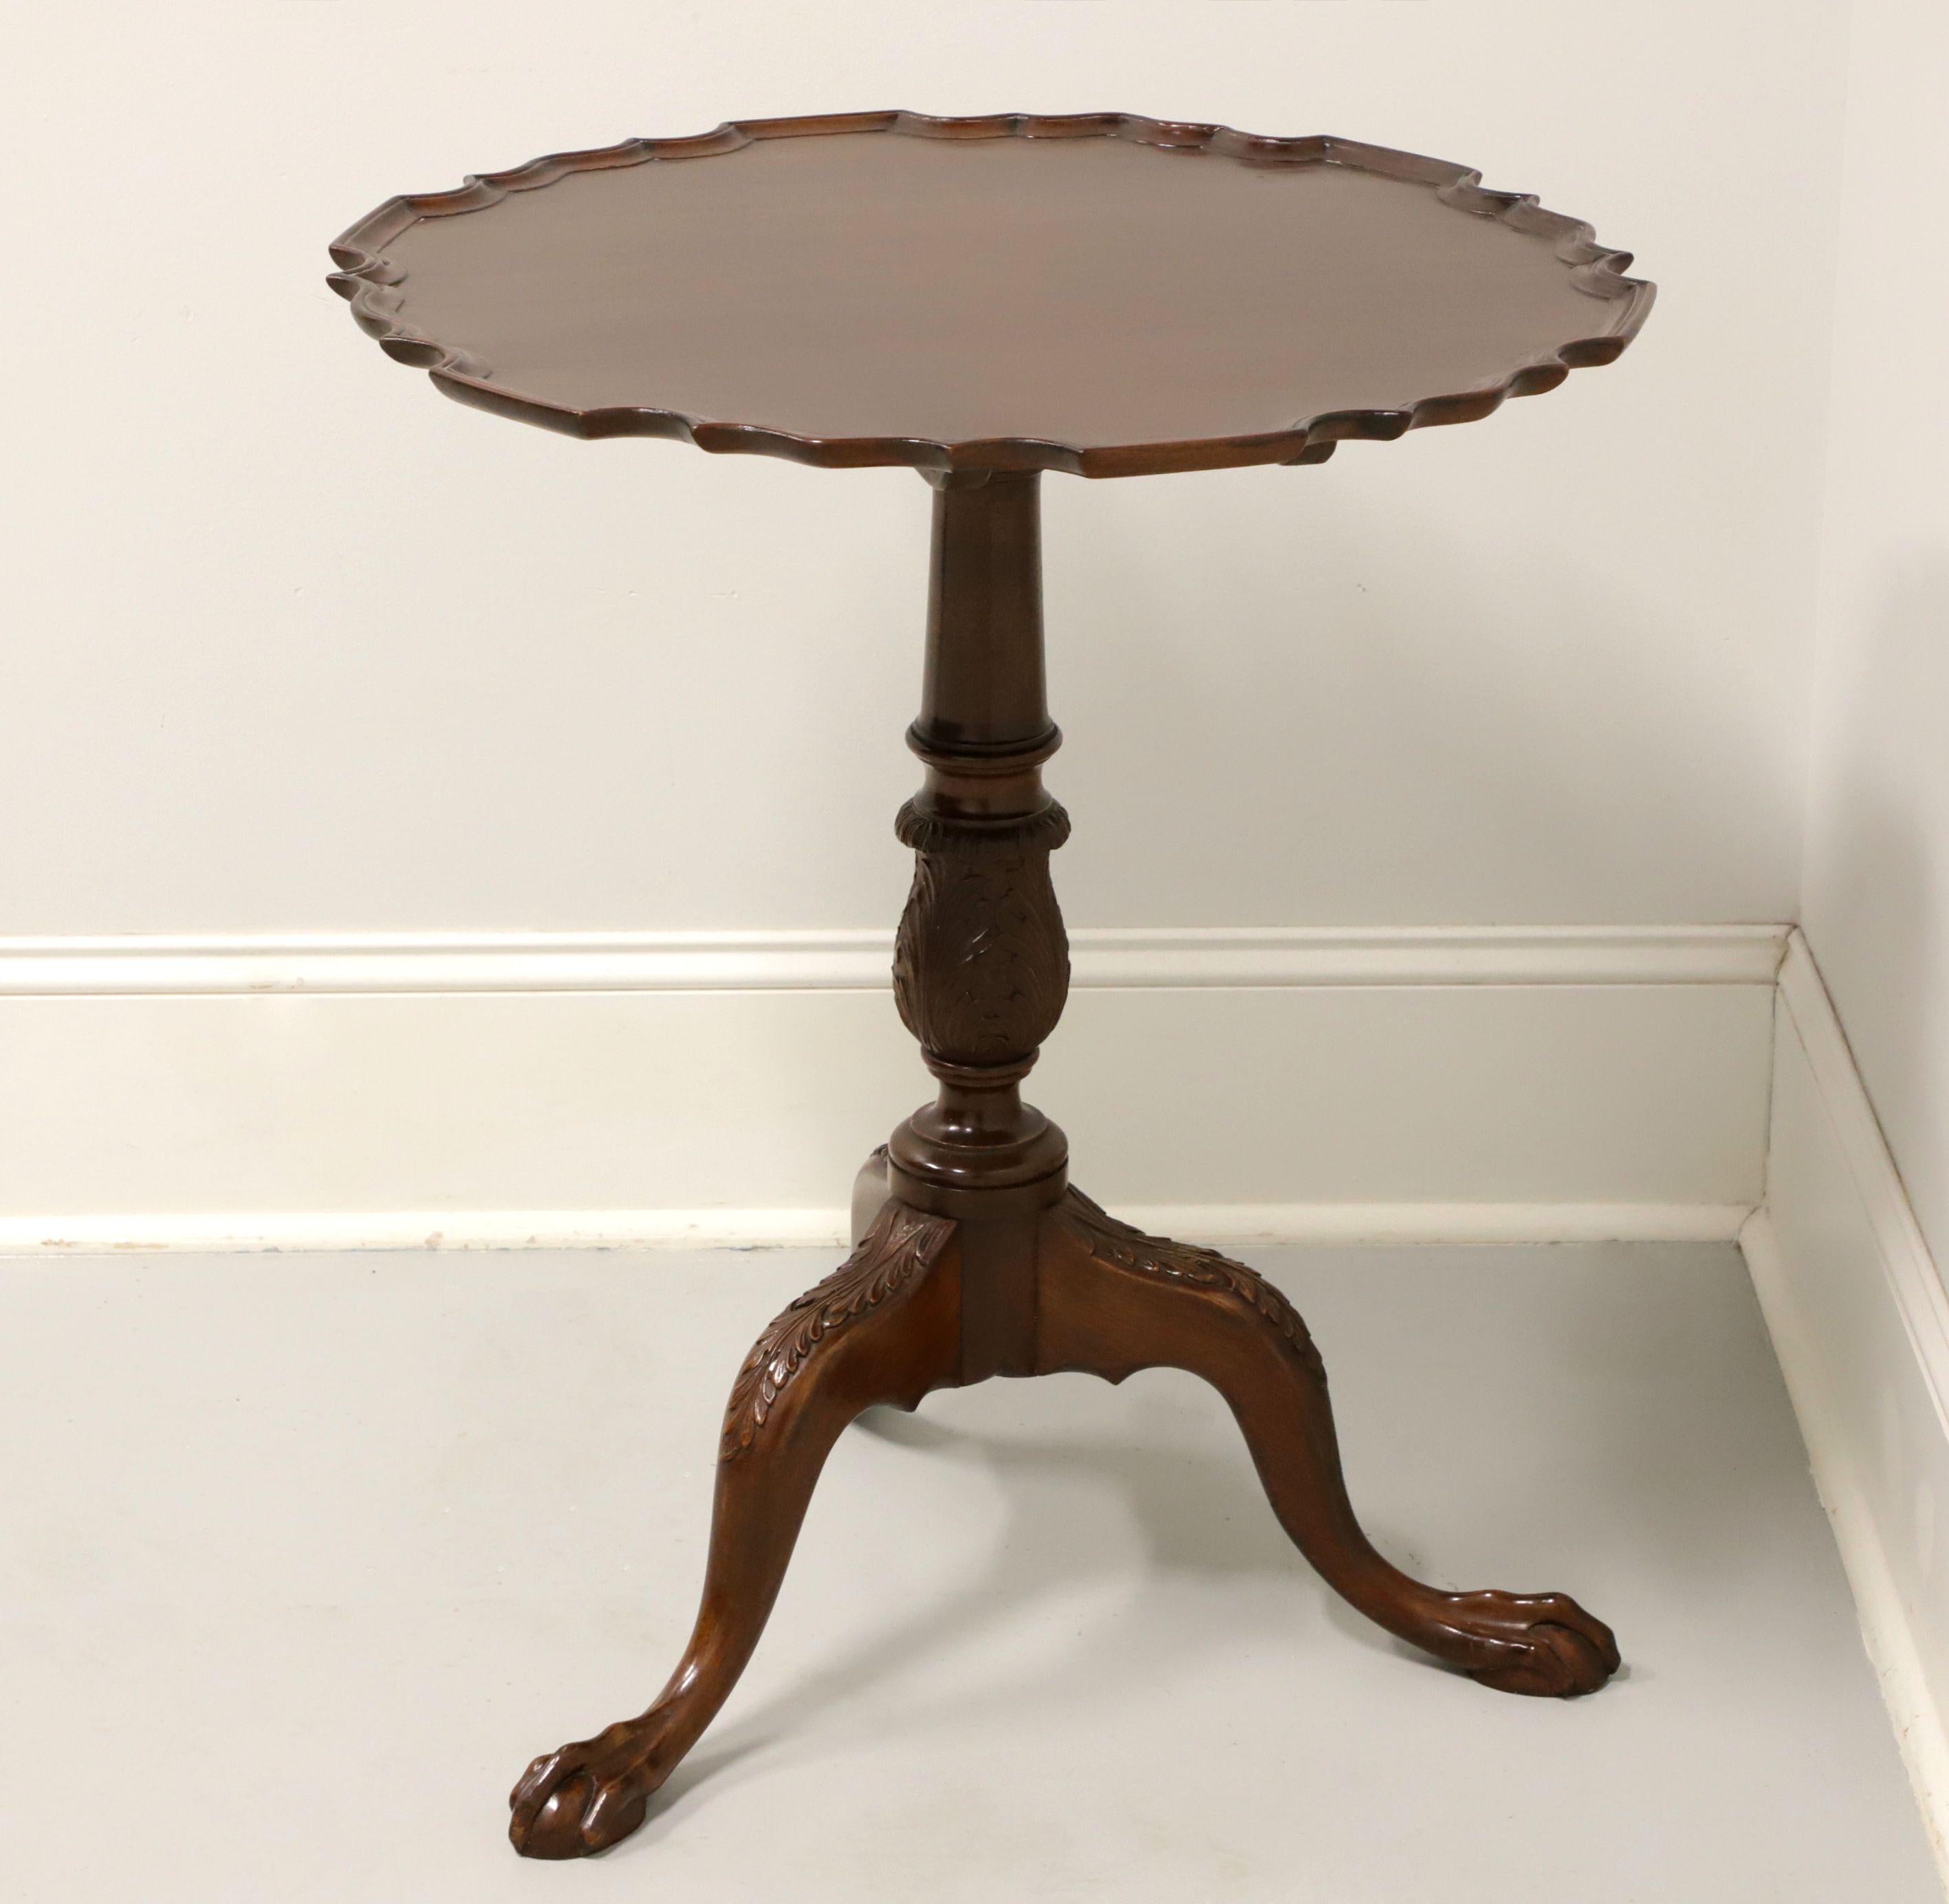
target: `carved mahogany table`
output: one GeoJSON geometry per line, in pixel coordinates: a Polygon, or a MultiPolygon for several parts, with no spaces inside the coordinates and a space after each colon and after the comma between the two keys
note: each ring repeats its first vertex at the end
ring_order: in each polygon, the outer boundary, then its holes
{"type": "Polygon", "coordinates": [[[1280,1522],[1329,1584],[1379,1624],[1495,1689],[1556,1696],[1596,1690],[1619,1664],[1610,1630],[1563,1594],[1442,1591],[1398,1572],[1362,1534],[1344,1488],[1321,1358],[1288,1300],[1247,1266],[1126,1227],[1068,1185],[1065,1138],[1018,1090],[1065,1001],[1068,950],[1047,863],[1070,829],[1040,773],[1060,742],[1045,704],[1038,514],[1041,471],[1104,477],[1325,460],[1338,442],[1473,419],[1620,354],[1653,295],[1587,228],[1444,163],[1329,138],[1273,138],[1121,115],[944,120],[885,113],[729,125],[700,138],[626,142],[387,201],[334,244],[334,285],[384,350],[465,403],[580,437],[657,436],[832,468],[904,464],[933,485],[932,562],[920,715],[906,735],[926,779],[896,822],[916,867],[894,957],[894,1000],[939,1088],[869,1165],[856,1249],[766,1330],[734,1381],[724,1424],[701,1611],[676,1672],[646,1713],[535,1760],[511,1794],[513,1843],[529,1856],[580,1856],[623,1838],[732,1691],[765,1625],[825,1456],[855,1416],[993,1376],[1178,1367],[1210,1380],[1232,1406],[1280,1522]]]}

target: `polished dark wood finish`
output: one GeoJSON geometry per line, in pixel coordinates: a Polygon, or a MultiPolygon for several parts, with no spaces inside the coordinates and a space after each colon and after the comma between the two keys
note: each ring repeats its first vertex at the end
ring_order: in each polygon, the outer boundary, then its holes
{"type": "Polygon", "coordinates": [[[334,284],[383,347],[463,402],[581,437],[648,434],[831,466],[905,463],[926,469],[1049,468],[1099,477],[1324,459],[1335,442],[1471,419],[1619,354],[1649,313],[1652,287],[1624,275],[1630,259],[1528,195],[1487,190],[1466,166],[1333,137],[1271,138],[1120,114],[948,119],[886,112],[734,123],[695,138],[633,139],[471,179],[458,190],[390,199],[335,242],[334,284]]]}
{"type": "Polygon", "coordinates": [[[1019,1087],[1064,1007],[1068,980],[1068,942],[1048,873],[1049,854],[1068,836],[1068,816],[1043,790],[1040,769],[1061,742],[1048,714],[1044,689],[1037,472],[935,477],[930,598],[921,714],[907,739],[928,770],[924,789],[900,810],[895,831],[916,855],[914,882],[897,935],[894,972],[895,1003],[940,1087],[936,1102],[901,1125],[888,1143],[892,1187],[908,1201],[959,1216],[971,1207],[957,1190],[1009,1191],[1024,1212],[1059,1196],[1067,1146],[1060,1131],[1021,1101],[1019,1087]]]}
{"type": "Polygon", "coordinates": [[[1285,1296],[1244,1264],[1120,1224],[1068,1186],[1067,1140],[1021,1090],[1064,1007],[1070,968],[1049,861],[1070,830],[1041,773],[1061,742],[1045,696],[1039,509],[1043,468],[1104,475],[1323,457],[1336,440],[1466,419],[1618,353],[1652,294],[1579,226],[1452,166],[1335,140],[1270,140],[1119,115],[949,121],[870,114],[729,126],[698,141],[633,142],[473,181],[459,193],[390,201],[335,245],[338,287],[389,350],[480,406],[586,435],[653,434],[822,463],[911,462],[933,485],[932,557],[921,711],[907,736],[925,778],[896,822],[915,871],[896,942],[894,999],[937,1087],[861,1173],[853,1255],[765,1331],[735,1379],[723,1426],[703,1600],[683,1658],[647,1711],[534,1761],[511,1794],[513,1843],[530,1857],[580,1857],[626,1837],[735,1685],[769,1614],[825,1457],[859,1413],[996,1377],[1182,1368],[1212,1383],[1232,1408],[1279,1521],[1329,1585],[1382,1626],[1496,1690],[1559,1697],[1595,1691],[1619,1665],[1609,1629],[1563,1594],[1444,1591],[1402,1573],[1367,1540],[1347,1495],[1320,1355],[1285,1296]]]}
{"type": "Polygon", "coordinates": [[[1282,1293],[1248,1267],[1205,1249],[1142,1234],[1071,1190],[1032,1224],[934,1217],[890,1199],[841,1271],[791,1305],[758,1341],[735,1385],[724,1427],[704,1598],[690,1645],[666,1687],[646,1713],[535,1760],[511,1794],[511,1838],[525,1856],[560,1859],[599,1852],[639,1828],[651,1797],[714,1716],[751,1656],[775,1598],[820,1467],[839,1433],[869,1405],[915,1406],[931,1390],[1002,1375],[1083,1372],[1116,1383],[1145,1367],[1178,1367],[1208,1380],[1230,1405],[1281,1524],[1330,1585],[1376,1623],[1493,1688],[1563,1697],[1597,1690],[1621,1663],[1611,1630],[1565,1594],[1444,1591],[1416,1581],[1385,1560],[1360,1529],[1344,1486],[1323,1364],[1303,1322],[1282,1293]],[[996,1354],[981,1297],[1004,1307],[1015,1352],[996,1354]]]}
{"type": "Polygon", "coordinates": [[[1383,1627],[1499,1691],[1562,1697],[1596,1690],[1619,1665],[1610,1629],[1564,1594],[1444,1591],[1406,1576],[1376,1551],[1360,1527],[1344,1488],[1323,1362],[1303,1323],[1282,1293],[1245,1265],[1121,1224],[1067,1184],[1067,1145],[1059,1129],[1021,1100],[1020,1085],[1060,1015],[1068,980],[1066,941],[1047,869],[1069,822],[1042,787],[1040,769],[1058,744],[1044,701],[1035,472],[936,478],[931,593],[922,713],[908,738],[927,767],[926,786],[899,814],[898,835],[915,854],[915,880],[896,943],[895,999],[938,1085],[935,1101],[901,1124],[863,1181],[877,1209],[847,1264],[785,1312],[759,1341],[735,1383],[724,1429],[704,1603],[685,1657],[648,1712],[535,1761],[512,1793],[511,1840],[526,1856],[565,1859],[602,1850],[639,1825],[650,1798],[714,1716],[750,1655],[772,1604],[818,1472],[837,1434],[868,1405],[915,1407],[929,1390],[1006,1376],[1083,1371],[1115,1382],[1147,1367],[1180,1367],[1210,1381],[1231,1406],[1281,1523],[1331,1586],[1383,1627]]]}
{"type": "Polygon", "coordinates": [[[1276,1514],[1297,1546],[1338,1594],[1382,1627],[1499,1691],[1562,1697],[1596,1691],[1620,1666],[1611,1630],[1561,1593],[1449,1592],[1422,1584],[1397,1570],[1375,1551],[1359,1526],[1344,1485],[1323,1363],[1302,1321],[1283,1294],[1249,1268],[1208,1250],[1146,1235],[1114,1220],[1074,1190],[1045,1224],[1039,1265],[1037,1374],[1080,1370],[1117,1383],[1142,1367],[1176,1367],[1205,1378],[1225,1397],[1239,1423],[1276,1514]]]}
{"type": "Polygon", "coordinates": [[[774,1603],[818,1475],[838,1436],[866,1408],[881,1404],[912,1409],[928,1391],[956,1381],[959,1355],[959,1280],[953,1221],[888,1203],[846,1265],[781,1314],[754,1346],[735,1383],[723,1429],[705,1583],[692,1641],[666,1686],[644,1714],[535,1760],[512,1792],[510,1835],[517,1849],[529,1856],[561,1859],[600,1850],[638,1828],[650,1797],[707,1728],[747,1664],[774,1603]]]}

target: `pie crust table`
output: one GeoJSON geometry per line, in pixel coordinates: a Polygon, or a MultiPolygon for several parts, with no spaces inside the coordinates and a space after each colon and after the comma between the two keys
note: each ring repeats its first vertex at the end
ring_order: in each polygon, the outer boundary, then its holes
{"type": "Polygon", "coordinates": [[[760,1635],[827,1451],[862,1411],[994,1377],[1180,1367],[1207,1379],[1230,1405],[1278,1519],[1331,1586],[1379,1625],[1496,1690],[1560,1697],[1596,1690],[1619,1665],[1612,1632],[1564,1594],[1445,1591],[1403,1575],[1369,1545],[1344,1491],[1323,1364],[1304,1324],[1282,1293],[1242,1263],[1125,1226],[1068,1185],[1066,1140],[1019,1089],[1064,1007],[1069,963],[1048,862],[1071,825],[1040,777],[1060,739],[1045,705],[1038,490],[1045,470],[1103,478],[1326,460],[1338,442],[1474,419],[1619,354],[1648,314],[1653,291],[1583,226],[1450,164],[1332,138],[1269,138],[1120,114],[945,120],[880,113],[761,122],[549,157],[445,192],[392,198],[336,241],[333,285],[384,350],[466,404],[577,436],[663,436],[832,468],[904,464],[932,485],[932,549],[919,715],[906,736],[926,776],[895,823],[916,863],[894,953],[894,1000],[938,1087],[862,1173],[852,1255],[766,1328],[731,1384],[701,1610],[688,1650],[648,1710],[536,1759],[512,1791],[512,1842],[530,1857],[582,1856],[624,1837],[731,1691],[760,1635]]]}

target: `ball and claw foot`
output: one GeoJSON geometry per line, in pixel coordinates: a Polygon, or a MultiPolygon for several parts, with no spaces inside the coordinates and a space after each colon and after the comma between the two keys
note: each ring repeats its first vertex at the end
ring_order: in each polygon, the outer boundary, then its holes
{"type": "Polygon", "coordinates": [[[1595,1692],[1606,1683],[1621,1663],[1612,1629],[1561,1593],[1525,1595],[1487,1590],[1443,1595],[1437,1611],[1438,1624],[1466,1638],[1469,1652],[1481,1660],[1457,1658],[1467,1675],[1493,1689],[1520,1694],[1566,1698],[1595,1692]]]}
{"type": "Polygon", "coordinates": [[[510,1840],[520,1855],[535,1859],[563,1859],[589,1856],[606,1850],[637,1829],[644,1821],[648,1800],[664,1781],[669,1769],[657,1764],[654,1736],[646,1736],[639,1721],[611,1725],[593,1739],[570,1744],[534,1760],[511,1793],[510,1840]]]}

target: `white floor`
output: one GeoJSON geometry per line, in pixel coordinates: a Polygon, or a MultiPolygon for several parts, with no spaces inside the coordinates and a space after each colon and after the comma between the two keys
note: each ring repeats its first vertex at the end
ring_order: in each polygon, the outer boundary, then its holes
{"type": "Polygon", "coordinates": [[[1940,1895],[1789,1410],[1736,1252],[1711,1246],[1246,1252],[1299,1299],[1332,1366],[1351,1478],[1372,1532],[1396,1558],[1447,1584],[1570,1590],[1616,1626],[1627,1670],[1598,1697],[1568,1705],[1496,1695],[1422,1661],[1328,1597],[1283,1540],[1216,1398],[1183,1376],[995,1383],[862,1425],[835,1451],[765,1644],[734,1700],[635,1839],[592,1864],[528,1865],[506,1846],[505,1791],[531,1755],[640,1706],[681,1647],[697,1591],[722,1395],[751,1337],[830,1255],[409,1254],[0,1262],[0,1448],[8,1482],[0,1551],[0,1894],[14,1904],[493,1904],[515,1899],[1171,1900],[1523,1904],[1936,1899],[1940,1895]]]}

